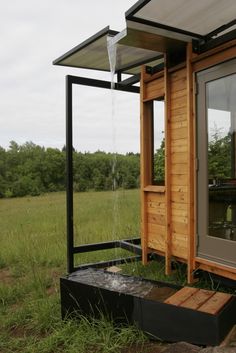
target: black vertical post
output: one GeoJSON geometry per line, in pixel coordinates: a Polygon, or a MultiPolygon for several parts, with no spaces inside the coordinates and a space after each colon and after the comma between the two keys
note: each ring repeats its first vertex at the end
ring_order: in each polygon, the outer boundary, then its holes
{"type": "Polygon", "coordinates": [[[122,72],[121,71],[117,71],[117,83],[121,82],[122,80],[122,72]]]}
{"type": "Polygon", "coordinates": [[[68,273],[73,272],[74,268],[74,256],[73,252],[74,242],[73,214],[73,135],[72,112],[72,83],[69,76],[66,76],[66,174],[67,182],[66,180],[67,200],[67,269],[68,273]]]}

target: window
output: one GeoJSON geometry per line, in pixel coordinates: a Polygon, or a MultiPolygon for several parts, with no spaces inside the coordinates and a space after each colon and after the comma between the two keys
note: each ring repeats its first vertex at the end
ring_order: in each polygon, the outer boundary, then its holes
{"type": "Polygon", "coordinates": [[[152,156],[153,154],[152,163],[152,184],[157,185],[165,185],[165,126],[164,105],[164,101],[152,100],[153,108],[152,106],[153,112],[152,116],[153,122],[153,149],[152,156]]]}

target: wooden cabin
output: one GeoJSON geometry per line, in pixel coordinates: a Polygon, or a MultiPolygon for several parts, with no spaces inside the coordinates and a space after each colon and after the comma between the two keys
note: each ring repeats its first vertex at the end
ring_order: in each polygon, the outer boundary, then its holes
{"type": "MultiPolygon", "coordinates": [[[[188,264],[188,281],[192,283],[194,271],[198,268],[236,280],[236,236],[234,232],[235,222],[236,185],[235,172],[235,134],[234,125],[236,121],[236,106],[233,101],[236,97],[236,41],[233,40],[201,54],[193,53],[192,43],[188,44],[186,50],[186,56],[184,62],[172,67],[168,68],[168,56],[165,56],[164,69],[152,75],[146,72],[146,68],[142,67],[140,96],[141,104],[141,173],[142,239],[143,262],[146,263],[148,253],[153,251],[166,257],[166,273],[170,273],[172,258],[188,264]],[[165,105],[165,180],[158,185],[153,182],[153,102],[157,99],[164,99],[165,105]],[[227,126],[227,130],[219,136],[215,144],[224,142],[226,135],[229,156],[224,155],[224,168],[228,170],[223,177],[219,169],[219,175],[210,175],[209,159],[214,157],[209,155],[212,142],[210,138],[210,128],[214,123],[217,129],[223,128],[223,123],[219,119],[225,119],[225,114],[229,115],[224,122],[227,126]],[[226,98],[231,102],[227,107],[223,102],[226,98]]],[[[220,166],[216,158],[223,158],[220,154],[214,156],[215,163],[220,166]]]]}
{"type": "MultiPolygon", "coordinates": [[[[193,282],[195,270],[200,269],[236,281],[236,105],[236,4],[234,0],[213,2],[209,0],[198,2],[191,0],[140,0],[126,14],[127,29],[120,33],[105,29],[56,60],[53,64],[60,65],[109,71],[109,62],[107,52],[107,38],[117,47],[118,59],[116,68],[117,78],[116,89],[139,93],[141,108],[141,229],[142,261],[146,265],[149,252],[153,252],[165,257],[166,273],[171,273],[171,261],[176,260],[187,264],[188,283],[193,282]],[[154,164],[155,130],[162,118],[164,119],[164,139],[163,144],[165,172],[163,179],[155,178],[154,164]],[[156,116],[154,102],[158,100],[163,100],[165,109],[164,117],[156,116]],[[129,79],[122,80],[122,73],[131,75],[129,79]],[[140,89],[133,85],[140,80],[140,89]]],[[[69,77],[68,82],[91,85],[108,88],[110,84],[91,80],[85,81],[69,77]]],[[[69,216],[68,232],[72,232],[72,227],[69,216]]],[[[69,146],[71,141],[68,136],[69,146]]],[[[70,213],[70,202],[68,208],[70,213]]]]}

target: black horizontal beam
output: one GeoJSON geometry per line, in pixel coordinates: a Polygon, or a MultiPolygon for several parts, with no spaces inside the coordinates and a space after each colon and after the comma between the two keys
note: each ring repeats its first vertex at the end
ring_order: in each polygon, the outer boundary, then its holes
{"type": "Polygon", "coordinates": [[[193,40],[193,51],[196,53],[200,54],[205,52],[216,47],[232,40],[236,39],[236,29],[235,29],[220,36],[216,38],[205,41],[193,40]]]}
{"type": "Polygon", "coordinates": [[[73,254],[89,252],[103,250],[115,248],[119,247],[119,245],[117,241],[111,241],[109,242],[103,242],[99,243],[87,244],[81,245],[73,248],[73,254]]]}
{"type": "Polygon", "coordinates": [[[164,63],[161,63],[153,67],[149,66],[146,66],[146,73],[152,75],[163,70],[164,68],[164,63]]]}
{"type": "Polygon", "coordinates": [[[211,38],[228,29],[236,24],[236,19],[235,19],[231,21],[225,24],[224,24],[211,32],[210,32],[205,36],[207,40],[211,38]]]}
{"type": "MultiPolygon", "coordinates": [[[[76,76],[67,75],[68,79],[71,84],[74,84],[87,86],[100,88],[107,89],[111,89],[111,82],[109,81],[100,80],[82,77],[76,76]]],[[[115,85],[114,89],[119,91],[123,91],[133,93],[139,93],[140,91],[139,87],[127,86],[121,86],[120,83],[115,83],[115,85]]]]}
{"type": "Polygon", "coordinates": [[[129,70],[137,68],[137,66],[140,66],[145,65],[149,63],[151,63],[157,60],[163,59],[163,54],[158,54],[157,56],[149,58],[150,59],[146,59],[146,58],[139,61],[135,63],[131,64],[128,65],[121,68],[120,70],[122,73],[126,73],[129,74],[129,70]]]}
{"type": "MultiPolygon", "coordinates": [[[[131,249],[135,248],[135,244],[140,244],[140,238],[131,238],[133,239],[117,240],[105,242],[102,242],[90,244],[85,244],[75,247],[73,247],[72,252],[74,254],[90,252],[102,250],[112,249],[115,248],[120,248],[118,247],[125,249],[125,245],[126,247],[130,246],[130,251],[136,253],[136,250],[134,251],[131,249]]],[[[127,250],[129,250],[128,247],[127,250]]]]}
{"type": "Polygon", "coordinates": [[[141,244],[141,238],[139,237],[135,238],[125,239],[121,240],[127,242],[134,244],[141,244]]]}
{"type": "Polygon", "coordinates": [[[131,77],[119,82],[118,85],[125,86],[129,86],[139,82],[140,80],[140,74],[135,75],[131,76],[131,77]]]}
{"type": "Polygon", "coordinates": [[[120,248],[121,248],[128,251],[132,252],[138,255],[141,255],[142,254],[142,250],[140,245],[136,245],[126,241],[121,241],[119,242],[120,248]]]}
{"type": "Polygon", "coordinates": [[[104,268],[127,263],[139,261],[141,260],[141,256],[137,255],[139,256],[133,256],[124,258],[120,258],[112,260],[107,261],[103,261],[95,263],[84,264],[74,268],[74,271],[90,268],[104,268]]]}

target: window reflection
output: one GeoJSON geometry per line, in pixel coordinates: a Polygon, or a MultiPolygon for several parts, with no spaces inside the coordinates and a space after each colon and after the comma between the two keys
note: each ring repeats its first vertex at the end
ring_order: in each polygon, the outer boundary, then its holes
{"type": "Polygon", "coordinates": [[[209,190],[209,235],[226,239],[236,241],[236,172],[235,153],[236,145],[235,141],[236,123],[236,74],[235,74],[207,83],[206,88],[207,109],[208,151],[208,168],[209,190]]]}

